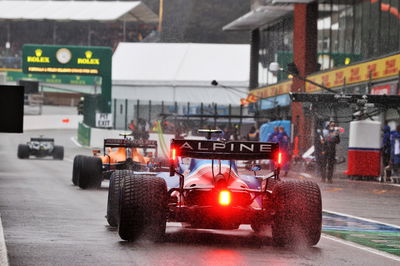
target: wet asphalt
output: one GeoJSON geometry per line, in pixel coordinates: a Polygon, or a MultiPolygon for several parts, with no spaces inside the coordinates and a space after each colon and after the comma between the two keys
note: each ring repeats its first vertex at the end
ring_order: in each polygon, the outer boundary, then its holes
{"type": "MultiPolygon", "coordinates": [[[[69,138],[76,136],[76,130],[48,130],[44,131],[30,131],[23,134],[0,134],[0,212],[4,230],[10,265],[400,265],[398,261],[338,242],[324,236],[315,247],[308,249],[294,249],[272,247],[270,236],[256,236],[247,225],[233,231],[184,229],[178,224],[168,224],[166,242],[154,244],[145,240],[133,243],[121,241],[116,231],[108,226],[105,219],[107,194],[107,182],[103,183],[103,189],[86,191],[73,186],[71,182],[72,160],[76,154],[90,154],[89,150],[77,147],[69,138]],[[17,159],[17,145],[26,141],[32,136],[37,136],[41,134],[55,138],[56,144],[65,145],[65,160],[37,159],[21,160],[17,159]]],[[[378,184],[352,182],[345,180],[335,180],[334,185],[321,184],[324,208],[390,223],[400,223],[399,198],[400,188],[378,184]]]]}

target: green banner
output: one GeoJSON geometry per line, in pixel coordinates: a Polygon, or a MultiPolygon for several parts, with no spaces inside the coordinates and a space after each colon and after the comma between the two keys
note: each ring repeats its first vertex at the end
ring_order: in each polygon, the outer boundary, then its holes
{"type": "Polygon", "coordinates": [[[101,84],[101,77],[96,76],[96,77],[91,76],[71,75],[67,75],[45,74],[31,74],[33,73],[26,74],[22,72],[18,71],[8,71],[6,73],[7,77],[7,81],[11,82],[15,81],[16,82],[19,80],[24,79],[37,80],[44,83],[55,84],[83,85],[92,86],[97,85],[97,86],[101,84]]]}
{"type": "MultiPolygon", "coordinates": [[[[22,68],[24,73],[33,74],[51,74],[58,75],[62,74],[69,75],[80,75],[101,76],[102,80],[101,85],[102,92],[100,100],[96,102],[98,111],[102,113],[111,113],[111,81],[112,59],[112,49],[109,47],[93,47],[62,45],[47,45],[25,44],[22,50],[22,68]]],[[[93,116],[95,113],[84,113],[84,121],[90,121],[89,116],[93,116]]]]}

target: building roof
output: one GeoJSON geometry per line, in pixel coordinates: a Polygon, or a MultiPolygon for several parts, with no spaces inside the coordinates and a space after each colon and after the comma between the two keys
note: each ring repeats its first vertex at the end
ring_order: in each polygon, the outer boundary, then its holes
{"type": "Polygon", "coordinates": [[[275,5],[277,6],[269,5],[265,6],[261,6],[249,12],[228,24],[223,27],[223,31],[250,31],[268,24],[274,23],[277,20],[289,14],[293,11],[293,5],[275,5]]]}
{"type": "Polygon", "coordinates": [[[211,80],[216,80],[221,84],[228,86],[238,86],[247,87],[249,78],[250,45],[224,44],[172,43],[120,43],[113,56],[113,84],[138,84],[189,85],[210,86],[211,80]]]}
{"type": "Polygon", "coordinates": [[[15,1],[0,1],[0,20],[45,20],[68,21],[113,21],[117,20],[126,21],[140,21],[146,23],[154,23],[158,22],[158,16],[140,1],[130,1],[126,2],[110,1],[30,1],[13,0],[15,1]]]}

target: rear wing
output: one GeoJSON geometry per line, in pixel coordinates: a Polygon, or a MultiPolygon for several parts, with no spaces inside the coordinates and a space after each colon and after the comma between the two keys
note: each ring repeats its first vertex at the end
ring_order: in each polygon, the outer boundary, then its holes
{"type": "Polygon", "coordinates": [[[104,139],[104,148],[107,147],[112,147],[110,148],[116,147],[135,148],[153,148],[157,149],[157,141],[153,140],[140,140],[122,139],[104,139]]]}
{"type": "Polygon", "coordinates": [[[38,137],[40,138],[31,138],[30,141],[46,142],[54,142],[54,138],[42,138],[38,137]]]}
{"type": "MultiPolygon", "coordinates": [[[[279,151],[279,144],[277,143],[246,141],[229,141],[225,142],[223,141],[201,140],[179,140],[173,139],[171,142],[171,149],[172,157],[178,156],[185,157],[204,159],[236,160],[248,160],[271,159],[276,159],[279,151]]],[[[174,160],[175,158],[170,158],[174,160]]]]}

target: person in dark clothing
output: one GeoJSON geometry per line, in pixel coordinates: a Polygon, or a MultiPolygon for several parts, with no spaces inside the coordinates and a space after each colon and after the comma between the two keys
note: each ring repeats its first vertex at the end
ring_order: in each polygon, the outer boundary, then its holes
{"type": "Polygon", "coordinates": [[[137,132],[138,130],[139,139],[144,140],[148,140],[149,138],[149,133],[147,128],[146,127],[146,121],[143,119],[139,119],[138,123],[137,132]]]}
{"type": "Polygon", "coordinates": [[[233,140],[237,141],[240,140],[240,126],[237,124],[235,124],[233,130],[233,140]]]}
{"type": "Polygon", "coordinates": [[[224,133],[224,139],[227,140],[231,140],[232,136],[232,128],[230,127],[224,127],[223,131],[224,133]]]}
{"type": "Polygon", "coordinates": [[[400,175],[400,125],[397,125],[396,130],[397,131],[392,132],[391,137],[391,162],[393,169],[393,175],[398,176],[400,175]]]}
{"type": "Polygon", "coordinates": [[[289,137],[284,129],[285,128],[281,126],[280,128],[279,126],[279,131],[277,137],[277,138],[279,145],[279,149],[281,153],[282,151],[283,157],[283,162],[282,169],[284,172],[284,176],[285,178],[288,174],[289,168],[290,159],[289,161],[290,155],[290,141],[289,137]]]}
{"type": "Polygon", "coordinates": [[[332,183],[332,179],[334,167],[336,160],[335,158],[336,154],[336,145],[340,143],[339,131],[335,127],[335,122],[331,121],[328,124],[325,130],[323,130],[323,138],[321,139],[322,149],[321,168],[322,166],[321,173],[323,183],[327,179],[329,183],[332,183]]]}
{"type": "Polygon", "coordinates": [[[138,139],[138,135],[137,128],[133,120],[132,119],[128,127],[131,132],[131,135],[135,138],[133,139],[138,139]]]}
{"type": "Polygon", "coordinates": [[[321,171],[323,167],[323,162],[324,157],[323,152],[323,132],[321,129],[317,129],[315,133],[314,145],[315,151],[314,150],[315,158],[315,162],[317,166],[316,166],[317,171],[319,171],[320,176],[322,176],[322,172],[321,171]]]}
{"type": "MultiPolygon", "coordinates": [[[[384,175],[386,178],[390,178],[391,174],[390,166],[391,150],[391,138],[390,127],[386,124],[383,129],[384,133],[383,135],[382,148],[382,157],[383,167],[385,172],[384,175]]],[[[382,181],[384,180],[383,178],[382,181]]]]}
{"type": "Polygon", "coordinates": [[[246,137],[246,140],[251,141],[258,141],[259,139],[259,135],[258,131],[257,131],[255,126],[252,126],[249,132],[246,137]]]}

